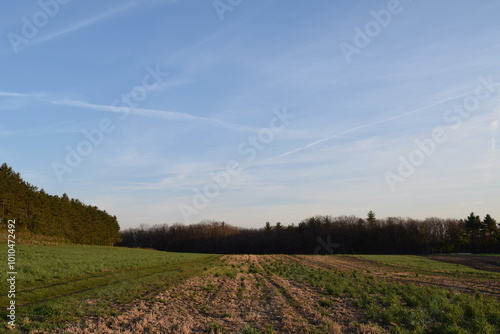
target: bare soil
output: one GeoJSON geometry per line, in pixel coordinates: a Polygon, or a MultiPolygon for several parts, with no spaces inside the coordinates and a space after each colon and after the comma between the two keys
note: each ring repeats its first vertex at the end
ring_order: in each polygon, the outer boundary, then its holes
{"type": "Polygon", "coordinates": [[[439,261],[467,266],[475,269],[496,272],[500,272],[500,256],[490,256],[468,255],[432,255],[426,257],[433,260],[439,261]]]}
{"type": "Polygon", "coordinates": [[[337,298],[331,307],[320,306],[319,301],[325,296],[322,292],[311,286],[287,280],[278,276],[268,276],[262,271],[261,262],[274,261],[272,256],[234,255],[223,258],[226,267],[238,271],[235,275],[210,273],[202,277],[193,277],[147,301],[140,301],[118,316],[108,318],[89,319],[83,323],[62,329],[61,333],[243,333],[258,333],[254,330],[264,333],[386,333],[383,329],[365,322],[362,314],[346,300],[337,298]],[[259,270],[251,270],[251,264],[259,270]]]}
{"type": "Polygon", "coordinates": [[[485,278],[464,274],[449,274],[442,272],[430,271],[426,271],[393,265],[385,265],[378,262],[362,259],[350,256],[303,256],[293,257],[287,256],[288,258],[296,260],[303,264],[325,269],[330,270],[358,271],[368,273],[385,280],[406,283],[414,283],[418,285],[425,285],[442,287],[468,293],[472,293],[477,291],[500,299],[500,283],[497,279],[485,278]]]}
{"type": "MultiPolygon", "coordinates": [[[[369,323],[361,311],[355,307],[350,299],[327,296],[320,289],[307,284],[286,279],[280,276],[266,274],[263,265],[274,261],[295,262],[312,267],[329,270],[366,273],[374,276],[378,279],[405,284],[410,282],[421,286],[426,285],[443,287],[451,290],[471,293],[477,291],[500,299],[500,282],[487,276],[467,274],[460,275],[443,272],[422,270],[408,267],[384,264],[351,256],[342,256],[230,255],[222,258],[219,266],[207,270],[203,277],[192,277],[173,287],[147,300],[143,300],[118,310],[121,314],[113,317],[87,319],[80,323],[62,329],[59,333],[335,333],[387,333],[385,329],[374,324],[369,323]],[[332,303],[322,302],[327,297],[332,303]]],[[[487,257],[444,257],[445,260],[464,261],[470,262],[452,262],[473,264],[482,263],[482,269],[498,265],[497,258],[487,257]]]]}

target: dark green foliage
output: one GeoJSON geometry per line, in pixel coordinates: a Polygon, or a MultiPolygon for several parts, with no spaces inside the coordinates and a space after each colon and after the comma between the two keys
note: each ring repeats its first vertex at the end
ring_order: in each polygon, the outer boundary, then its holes
{"type": "Polygon", "coordinates": [[[367,215],[367,221],[368,223],[373,224],[376,222],[376,217],[374,212],[370,210],[367,215]]]}
{"type": "Polygon", "coordinates": [[[465,226],[467,230],[479,230],[483,228],[484,226],[479,216],[474,215],[474,212],[471,212],[471,213],[467,218],[465,222],[465,226]]]}
{"type": "Polygon", "coordinates": [[[60,197],[47,194],[44,190],[31,185],[23,180],[19,173],[15,173],[11,167],[4,163],[0,168],[0,228],[4,230],[9,219],[15,220],[18,232],[27,231],[37,234],[57,237],[61,240],[79,244],[112,245],[120,241],[119,225],[116,217],[110,215],[94,206],[85,205],[76,199],[70,199],[66,193],[60,197]]]}
{"type": "Polygon", "coordinates": [[[483,223],[488,232],[494,233],[498,232],[498,228],[496,220],[492,218],[488,213],[484,218],[483,223]]]}

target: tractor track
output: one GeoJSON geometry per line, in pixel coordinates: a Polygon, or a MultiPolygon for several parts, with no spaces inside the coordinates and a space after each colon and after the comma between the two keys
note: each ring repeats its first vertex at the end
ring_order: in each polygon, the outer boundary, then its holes
{"type": "Polygon", "coordinates": [[[441,287],[453,290],[458,290],[462,292],[471,293],[479,292],[500,299],[500,285],[498,281],[492,280],[483,280],[465,281],[461,279],[451,279],[445,275],[441,277],[438,272],[430,276],[426,276],[426,279],[416,279],[414,271],[405,271],[404,268],[398,268],[397,272],[392,273],[389,271],[380,271],[381,265],[363,260],[353,261],[346,265],[344,257],[338,256],[321,257],[321,260],[317,259],[313,259],[309,256],[290,256],[286,255],[285,258],[298,263],[328,270],[343,270],[363,272],[369,270],[370,274],[388,281],[402,283],[413,283],[420,286],[432,286],[441,287]]]}

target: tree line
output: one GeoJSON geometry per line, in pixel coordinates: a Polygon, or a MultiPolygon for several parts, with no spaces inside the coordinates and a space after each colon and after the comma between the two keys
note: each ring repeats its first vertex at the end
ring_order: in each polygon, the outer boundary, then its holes
{"type": "Polygon", "coordinates": [[[6,229],[8,220],[16,220],[16,232],[28,231],[37,234],[57,237],[59,240],[72,243],[99,245],[113,245],[121,240],[117,218],[94,206],[86,205],[77,199],[70,198],[65,193],[61,197],[47,194],[44,190],[29,184],[22,179],[20,174],[4,163],[0,168],[0,229],[6,229]]]}
{"type": "Polygon", "coordinates": [[[151,248],[166,251],[230,254],[279,254],[331,254],[336,253],[359,254],[412,254],[457,253],[469,252],[476,253],[500,252],[500,236],[498,223],[488,214],[483,219],[473,213],[464,219],[427,218],[422,220],[396,217],[377,220],[371,210],[365,220],[355,216],[317,216],[304,219],[298,225],[293,224],[285,226],[280,223],[272,224],[267,222],[264,227],[257,229],[237,227],[219,221],[204,221],[194,225],[168,224],[150,226],[142,225],[137,228],[131,228],[121,231],[122,241],[119,245],[129,247],[151,248]]]}

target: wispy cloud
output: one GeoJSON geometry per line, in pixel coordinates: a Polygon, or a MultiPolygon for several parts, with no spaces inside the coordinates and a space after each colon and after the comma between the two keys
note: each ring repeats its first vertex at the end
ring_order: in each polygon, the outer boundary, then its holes
{"type": "Polygon", "coordinates": [[[36,98],[40,98],[44,96],[44,94],[36,93],[22,93],[12,92],[0,91],[0,96],[13,97],[21,97],[36,98]]]}
{"type": "Polygon", "coordinates": [[[45,42],[82,29],[97,23],[105,20],[120,13],[124,12],[138,6],[147,0],[134,0],[123,5],[116,7],[92,17],[85,19],[74,24],[68,27],[62,29],[40,38],[34,40],[32,44],[37,44],[45,42]]]}
{"type": "Polygon", "coordinates": [[[154,109],[134,108],[115,106],[102,105],[94,104],[77,100],[66,99],[58,100],[50,100],[46,94],[36,93],[24,93],[0,91],[0,96],[10,97],[38,99],[56,105],[63,105],[115,113],[120,113],[124,115],[130,114],[144,117],[148,117],[167,120],[186,121],[206,121],[216,123],[226,128],[246,132],[258,132],[260,129],[250,126],[226,122],[215,118],[201,117],[186,113],[158,110],[154,109]]]}
{"type": "Polygon", "coordinates": [[[165,119],[170,120],[213,120],[210,119],[199,117],[184,113],[165,111],[156,110],[152,109],[134,108],[102,105],[94,104],[76,100],[57,100],[50,103],[58,105],[64,105],[109,112],[126,114],[130,114],[142,116],[165,119]]]}
{"type": "Polygon", "coordinates": [[[430,108],[452,100],[471,94],[473,92],[467,92],[452,97],[446,98],[426,106],[421,107],[398,115],[381,120],[369,123],[345,130],[339,133],[320,139],[301,147],[291,150],[280,155],[276,157],[267,160],[274,160],[282,158],[293,154],[302,151],[309,149],[315,146],[346,134],[352,132],[384,123],[396,120],[410,115],[430,108]]]}
{"type": "Polygon", "coordinates": [[[9,136],[14,134],[14,132],[8,131],[7,131],[0,129],[0,136],[9,136]]]}
{"type": "Polygon", "coordinates": [[[254,132],[259,130],[248,126],[230,123],[213,118],[201,117],[185,113],[167,111],[151,109],[112,106],[93,104],[76,100],[59,100],[57,101],[51,101],[52,104],[60,105],[64,105],[89,109],[93,110],[97,110],[115,113],[120,113],[124,115],[130,114],[144,117],[148,117],[167,120],[186,121],[206,121],[216,123],[224,127],[236,130],[254,132]]]}
{"type": "Polygon", "coordinates": [[[498,131],[500,124],[500,115],[499,113],[499,118],[491,123],[492,136],[491,141],[491,149],[490,149],[492,153],[495,153],[496,149],[496,139],[498,132],[498,131]]]}

